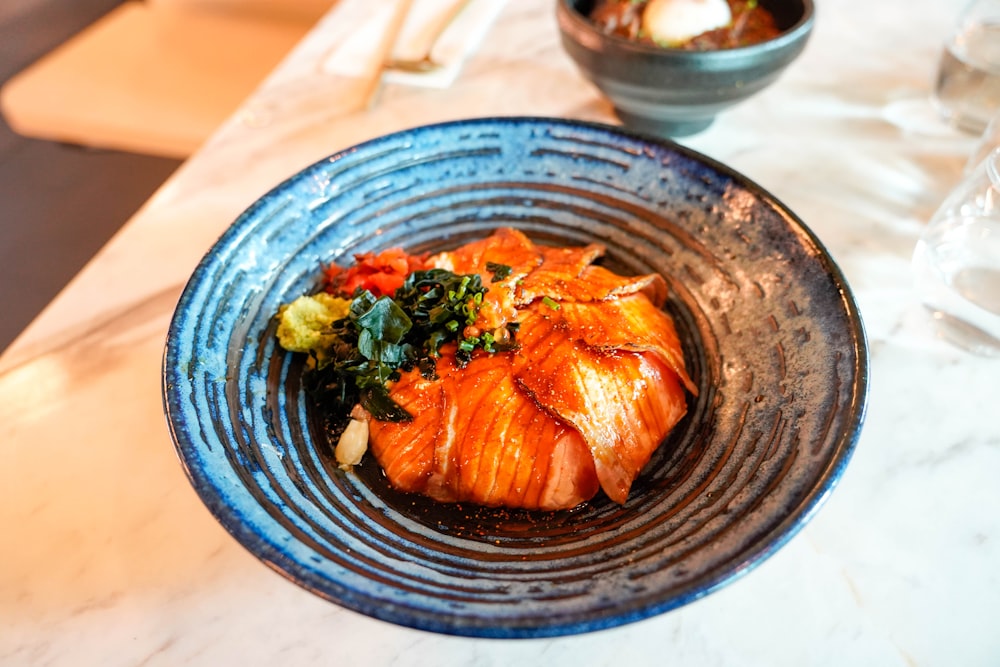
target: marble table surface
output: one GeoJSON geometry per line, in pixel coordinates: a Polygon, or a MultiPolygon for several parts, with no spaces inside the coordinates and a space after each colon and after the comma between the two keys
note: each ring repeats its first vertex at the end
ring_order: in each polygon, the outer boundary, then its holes
{"type": "Polygon", "coordinates": [[[315,160],[365,139],[423,123],[474,116],[543,115],[616,122],[610,107],[578,73],[559,46],[552,0],[509,0],[455,81],[445,89],[384,83],[365,110],[340,113],[316,80],[317,66],[337,22],[325,19],[215,136],[178,171],[0,358],[0,665],[597,665],[970,667],[1000,664],[1000,416],[1000,361],[974,357],[939,340],[912,291],[909,262],[914,243],[930,214],[959,177],[974,140],[939,123],[928,101],[939,50],[957,6],[952,0],[820,1],[815,31],[803,55],[773,87],[720,117],[709,130],[680,142],[730,165],[766,187],[808,223],[842,268],[858,299],[870,339],[872,384],[867,421],[846,476],[810,524],[765,563],[723,589],[673,612],[612,630],[557,639],[478,640],[429,634],[372,620],[315,597],[265,567],[232,539],[201,504],[177,461],[161,409],[160,368],[166,326],[181,289],[202,254],[241,211],[273,185],[315,160]]]}

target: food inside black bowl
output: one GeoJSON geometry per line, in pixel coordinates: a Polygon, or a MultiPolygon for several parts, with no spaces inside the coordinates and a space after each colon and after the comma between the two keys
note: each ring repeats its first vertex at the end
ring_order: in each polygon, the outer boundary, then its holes
{"type": "Polygon", "coordinates": [[[604,33],[651,45],[700,51],[748,46],[766,41],[780,35],[781,31],[772,12],[755,0],[596,0],[588,16],[604,33]]]}
{"type": "Polygon", "coordinates": [[[674,138],[702,131],[712,123],[717,114],[747,99],[772,83],[803,50],[813,27],[813,0],[557,0],[557,14],[563,47],[582,73],[608,98],[622,122],[633,129],[674,138]]]}

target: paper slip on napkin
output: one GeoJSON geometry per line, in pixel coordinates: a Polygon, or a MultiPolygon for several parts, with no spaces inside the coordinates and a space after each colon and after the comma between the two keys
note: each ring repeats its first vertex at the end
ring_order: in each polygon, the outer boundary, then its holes
{"type": "Polygon", "coordinates": [[[447,88],[455,81],[465,60],[472,54],[484,38],[505,4],[505,0],[411,0],[411,5],[390,55],[393,60],[417,60],[423,57],[432,46],[432,59],[443,66],[433,71],[416,73],[387,69],[383,75],[383,81],[389,83],[437,88],[447,88]],[[441,32],[442,21],[447,22],[445,29],[441,32]]]}

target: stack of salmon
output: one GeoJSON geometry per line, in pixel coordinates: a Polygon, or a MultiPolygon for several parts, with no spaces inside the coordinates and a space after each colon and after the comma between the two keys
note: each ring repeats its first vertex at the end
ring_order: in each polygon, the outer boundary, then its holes
{"type": "Polygon", "coordinates": [[[516,230],[502,229],[490,237],[429,258],[429,264],[461,274],[478,273],[489,287],[473,326],[502,336],[515,331],[516,349],[492,354],[477,352],[467,364],[456,363],[454,344],[442,348],[435,379],[427,379],[417,370],[407,372],[389,388],[391,397],[415,418],[404,422],[371,421],[370,446],[392,485],[401,491],[420,493],[441,501],[546,510],[569,509],[594,497],[601,489],[613,501],[623,504],[636,477],[687,409],[686,391],[697,392],[684,366],[680,343],[672,320],[660,309],[667,294],[667,285],[659,274],[625,278],[593,263],[605,252],[599,244],[566,249],[537,245],[516,230]],[[491,268],[499,264],[511,267],[506,277],[490,284],[491,268]]]}

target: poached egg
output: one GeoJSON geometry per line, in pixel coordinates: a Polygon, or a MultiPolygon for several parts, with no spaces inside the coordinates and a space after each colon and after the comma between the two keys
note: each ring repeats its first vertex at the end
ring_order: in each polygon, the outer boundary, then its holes
{"type": "Polygon", "coordinates": [[[642,16],[642,30],[655,41],[666,45],[679,44],[705,32],[724,27],[733,20],[729,5],[725,0],[651,0],[646,6],[642,16]]]}

